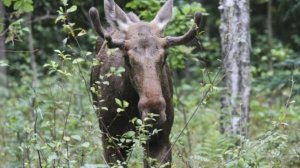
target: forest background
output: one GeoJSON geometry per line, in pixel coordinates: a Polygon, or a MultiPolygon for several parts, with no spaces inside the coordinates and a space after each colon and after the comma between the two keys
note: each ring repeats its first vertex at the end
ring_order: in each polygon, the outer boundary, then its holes
{"type": "MultiPolygon", "coordinates": [[[[250,29],[252,43],[251,52],[251,94],[249,132],[247,137],[237,135],[231,136],[220,132],[221,100],[224,90],[222,70],[222,57],[219,29],[220,24],[219,0],[175,0],[174,18],[166,31],[166,35],[180,35],[191,26],[194,12],[202,12],[203,16],[197,39],[185,46],[172,47],[168,50],[169,54],[168,61],[173,71],[174,87],[175,121],[171,137],[173,148],[174,167],[300,167],[300,55],[300,0],[251,0],[250,5],[251,24],[250,29]]],[[[0,167],[105,167],[100,140],[101,135],[90,97],[89,79],[90,67],[96,64],[94,49],[97,36],[89,21],[88,11],[91,6],[97,6],[104,21],[103,1],[99,0],[57,0],[53,1],[41,0],[1,0],[0,5],[0,144],[0,167]]],[[[164,1],[150,0],[115,0],[124,10],[136,12],[143,20],[151,20],[164,1]]],[[[137,143],[129,161],[130,167],[141,167],[142,160],[138,136],[122,137],[137,143]]],[[[112,67],[110,75],[120,75],[125,69],[112,67]]]]}

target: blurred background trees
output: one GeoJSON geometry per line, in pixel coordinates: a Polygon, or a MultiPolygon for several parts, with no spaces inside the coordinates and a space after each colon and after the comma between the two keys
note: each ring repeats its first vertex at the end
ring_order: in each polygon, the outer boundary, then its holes
{"type": "MultiPolygon", "coordinates": [[[[168,25],[167,35],[181,34],[192,24],[191,20],[194,12],[199,11],[203,13],[203,20],[201,24],[201,31],[196,39],[188,45],[170,48],[168,61],[173,70],[176,114],[172,137],[172,142],[176,143],[174,150],[174,164],[178,167],[253,167],[299,167],[300,141],[299,127],[300,115],[299,95],[300,91],[300,59],[299,55],[300,37],[300,2],[296,0],[250,0],[250,31],[252,39],[251,65],[252,85],[251,113],[249,127],[249,140],[239,136],[241,147],[235,147],[236,137],[229,137],[220,133],[220,117],[221,105],[220,101],[225,89],[223,80],[221,39],[219,27],[222,23],[218,0],[175,0],[175,14],[173,22],[168,25]],[[199,103],[203,104],[189,124],[183,135],[175,142],[176,137],[185,125],[199,103]],[[203,98],[208,89],[210,93],[203,98]]],[[[90,101],[88,83],[90,66],[97,63],[94,59],[94,46],[97,34],[91,29],[88,14],[89,7],[96,6],[104,17],[102,0],[71,1],[63,0],[58,1],[2,0],[0,7],[0,124],[0,163],[5,167],[68,167],[76,167],[93,164],[104,165],[101,152],[100,134],[94,112],[90,101]]],[[[150,20],[164,1],[148,0],[116,0],[117,3],[128,11],[134,11],[145,20],[150,20]]],[[[131,167],[140,167],[140,153],[132,153],[131,167]]],[[[117,74],[122,72],[112,68],[112,74],[117,74]]]]}

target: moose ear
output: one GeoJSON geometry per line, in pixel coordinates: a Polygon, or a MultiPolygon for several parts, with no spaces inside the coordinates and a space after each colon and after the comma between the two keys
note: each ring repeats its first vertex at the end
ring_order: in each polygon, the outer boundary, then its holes
{"type": "Polygon", "coordinates": [[[115,15],[117,26],[119,30],[124,32],[128,30],[128,28],[132,22],[126,13],[116,4],[115,5],[115,15]]]}
{"type": "Polygon", "coordinates": [[[159,30],[163,30],[169,22],[170,21],[172,17],[173,1],[174,0],[168,0],[161,8],[152,22],[156,24],[161,29],[159,30]]]}
{"type": "Polygon", "coordinates": [[[116,17],[115,12],[116,14],[115,9],[115,4],[114,0],[104,0],[104,10],[107,22],[113,27],[116,27],[116,17]]]}
{"type": "Polygon", "coordinates": [[[131,23],[131,21],[127,14],[113,1],[115,0],[104,0],[104,9],[106,18],[108,23],[113,27],[117,28],[121,31],[127,31],[128,27],[131,23]]]}
{"type": "Polygon", "coordinates": [[[129,12],[128,14],[127,12],[127,15],[133,23],[135,23],[140,21],[139,17],[134,13],[133,12],[129,12]]]}

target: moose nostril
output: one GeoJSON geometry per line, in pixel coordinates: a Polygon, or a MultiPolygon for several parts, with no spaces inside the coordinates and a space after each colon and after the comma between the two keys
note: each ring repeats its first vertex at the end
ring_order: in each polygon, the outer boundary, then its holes
{"type": "Polygon", "coordinates": [[[154,118],[157,124],[161,124],[165,122],[167,117],[166,116],[166,104],[164,99],[162,98],[158,98],[154,100],[144,99],[146,98],[141,98],[138,104],[139,112],[140,110],[142,120],[143,120],[147,117],[149,117],[149,113],[153,113],[154,115],[153,119],[154,118]]]}
{"type": "Polygon", "coordinates": [[[144,111],[145,108],[147,103],[145,99],[140,99],[140,101],[138,103],[138,108],[140,112],[144,111]]]}
{"type": "Polygon", "coordinates": [[[161,113],[159,120],[158,121],[157,120],[158,124],[162,124],[166,122],[167,118],[165,113],[161,113]]]}

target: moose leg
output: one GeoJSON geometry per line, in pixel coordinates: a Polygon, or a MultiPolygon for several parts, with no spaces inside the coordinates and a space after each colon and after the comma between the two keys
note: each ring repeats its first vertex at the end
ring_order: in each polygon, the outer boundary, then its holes
{"type": "Polygon", "coordinates": [[[126,167],[127,153],[130,148],[131,148],[132,144],[133,143],[120,143],[119,138],[125,133],[130,130],[131,130],[128,121],[127,122],[128,119],[121,116],[118,117],[113,120],[108,120],[106,116],[104,115],[102,116],[103,120],[102,120],[105,125],[105,127],[101,127],[103,125],[100,125],[100,127],[103,132],[102,135],[102,144],[104,151],[104,155],[106,163],[113,167],[116,166],[116,167],[123,166],[121,167],[126,167]]]}
{"type": "Polygon", "coordinates": [[[171,168],[171,164],[172,158],[170,147],[171,147],[170,143],[169,138],[164,138],[162,139],[150,140],[148,144],[145,147],[145,156],[146,158],[144,160],[144,168],[149,168],[155,166],[153,167],[158,167],[161,165],[167,164],[167,163],[169,164],[164,167],[167,168],[171,168]]]}
{"type": "Polygon", "coordinates": [[[113,143],[114,140],[105,135],[103,135],[102,140],[102,142],[104,150],[104,155],[106,163],[110,165],[111,166],[118,166],[122,165],[122,167],[127,167],[125,161],[126,163],[127,155],[127,149],[128,149],[131,147],[121,148],[115,143],[113,143]]]}

